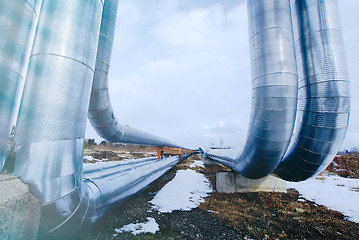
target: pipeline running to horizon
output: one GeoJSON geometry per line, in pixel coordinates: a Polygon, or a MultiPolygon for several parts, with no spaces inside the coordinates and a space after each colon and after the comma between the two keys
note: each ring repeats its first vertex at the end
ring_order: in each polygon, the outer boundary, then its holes
{"type": "MultiPolygon", "coordinates": [[[[76,231],[98,220],[110,207],[144,187],[170,169],[180,160],[176,157],[169,157],[159,161],[152,159],[140,160],[97,169],[83,169],[83,144],[87,117],[99,135],[108,141],[162,147],[183,148],[164,139],[120,123],[114,115],[108,92],[108,76],[115,29],[118,0],[0,0],[0,171],[13,174],[30,187],[32,193],[39,201],[41,206],[40,235],[44,237],[76,231]],[[15,137],[8,148],[12,120],[17,113],[15,137]],[[20,109],[15,109],[20,99],[20,109]]],[[[287,181],[303,181],[324,170],[334,157],[343,142],[347,130],[350,110],[350,90],[337,0],[248,0],[249,35],[252,75],[252,108],[246,146],[236,158],[207,154],[212,159],[249,178],[260,178],[272,173],[287,181]]]]}

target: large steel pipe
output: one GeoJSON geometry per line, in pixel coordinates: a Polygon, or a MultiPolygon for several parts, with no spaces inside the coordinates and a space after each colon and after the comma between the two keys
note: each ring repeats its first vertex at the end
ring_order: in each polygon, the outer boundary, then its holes
{"type": "Polygon", "coordinates": [[[114,35],[118,3],[118,0],[105,0],[104,11],[102,18],[100,35],[97,56],[95,71],[92,88],[88,116],[91,124],[99,135],[103,138],[111,142],[118,142],[134,144],[138,144],[160,146],[181,147],[167,141],[167,140],[123,124],[119,123],[113,111],[109,96],[108,87],[108,75],[111,57],[114,35]]]}
{"type": "Polygon", "coordinates": [[[285,153],[290,141],[295,121],[297,102],[297,70],[291,16],[290,4],[289,0],[269,0],[265,1],[249,0],[248,5],[249,30],[252,74],[252,107],[250,124],[246,143],[243,152],[237,158],[233,159],[218,157],[216,159],[233,170],[249,178],[261,178],[271,173],[277,166],[285,153]]]}
{"type": "Polygon", "coordinates": [[[350,107],[350,89],[342,33],[340,24],[337,0],[294,0],[293,5],[293,16],[296,28],[295,35],[299,74],[299,105],[296,132],[293,147],[282,161],[276,172],[282,179],[293,181],[302,181],[324,170],[334,157],[343,142],[347,130],[350,107]]]}
{"type": "MultiPolygon", "coordinates": [[[[75,1],[68,0],[64,1],[44,0],[36,33],[17,124],[14,152],[15,151],[14,174],[29,186],[32,192],[38,199],[41,205],[41,212],[39,236],[45,238],[60,237],[77,234],[82,228],[94,222],[117,202],[141,189],[170,169],[179,161],[178,157],[172,157],[161,160],[149,159],[142,161],[126,163],[104,168],[98,168],[86,171],[84,180],[83,167],[83,139],[93,77],[95,70],[96,55],[100,32],[100,23],[103,4],[101,0],[75,1]]],[[[102,21],[108,22],[108,18],[115,10],[111,6],[114,2],[117,7],[117,1],[106,0],[102,21]]],[[[138,135],[127,134],[128,141],[133,140],[137,144],[138,135]]],[[[99,41],[106,41],[102,35],[99,41]]],[[[156,141],[148,144],[157,145],[156,141]]],[[[107,25],[101,29],[106,30],[107,25]]]]}
{"type": "Polygon", "coordinates": [[[80,1],[66,0],[43,0],[31,56],[18,118],[15,136],[15,150],[16,156],[14,170],[15,175],[28,185],[41,204],[41,217],[40,232],[45,234],[69,227],[74,230],[82,222],[90,204],[88,195],[82,187],[83,179],[82,167],[83,141],[89,100],[95,64],[102,9],[103,5],[102,0],[84,0],[80,1]],[[80,217],[76,222],[70,221],[71,217],[81,211],[80,217]]]}
{"type": "Polygon", "coordinates": [[[115,204],[139,191],[171,169],[179,162],[178,155],[174,157],[169,157],[159,160],[155,158],[136,159],[110,163],[101,167],[89,164],[84,166],[84,180],[88,192],[92,194],[91,200],[93,203],[93,210],[92,215],[87,218],[94,222],[115,206],[115,204]]]}
{"type": "Polygon", "coordinates": [[[32,33],[36,22],[41,1],[37,0],[28,1],[22,0],[1,0],[0,3],[1,7],[0,8],[0,172],[3,167],[6,158],[12,122],[15,114],[15,109],[21,83],[25,77],[27,61],[29,55],[33,37],[32,33]]]}

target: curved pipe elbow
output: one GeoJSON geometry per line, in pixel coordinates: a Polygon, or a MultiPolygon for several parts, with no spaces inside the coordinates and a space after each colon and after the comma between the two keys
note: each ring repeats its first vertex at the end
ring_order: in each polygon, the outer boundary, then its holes
{"type": "Polygon", "coordinates": [[[297,73],[293,34],[291,19],[290,5],[288,0],[276,0],[264,1],[248,0],[248,11],[252,76],[252,110],[250,124],[246,143],[243,152],[235,158],[231,159],[220,157],[217,159],[233,170],[249,178],[260,178],[269,174],[276,168],[288,147],[294,126],[296,113],[297,95],[297,73]]]}
{"type": "Polygon", "coordinates": [[[316,1],[312,0],[294,0],[293,5],[294,20],[296,24],[296,42],[299,71],[299,95],[297,128],[293,146],[277,168],[275,173],[282,178],[289,181],[303,181],[323,171],[334,158],[344,139],[348,125],[350,106],[350,85],[348,77],[341,27],[338,20],[339,16],[337,0],[316,1]]]}
{"type": "Polygon", "coordinates": [[[294,47],[291,7],[288,1],[269,1],[265,2],[250,0],[248,6],[252,76],[252,111],[250,125],[246,143],[243,153],[236,158],[208,155],[211,158],[249,178],[260,178],[272,172],[285,180],[294,181],[303,181],[315,175],[324,170],[334,157],[344,139],[348,124],[350,105],[350,90],[344,51],[342,34],[339,22],[337,0],[320,1],[312,0],[293,0],[293,11],[295,43],[294,47]],[[292,137],[295,118],[296,118],[296,134],[292,137]],[[299,75],[299,88],[296,84],[299,75]],[[290,140],[292,145],[288,152],[290,140]],[[297,76],[297,65],[299,70],[297,76]]]}
{"type": "Polygon", "coordinates": [[[165,146],[178,148],[182,148],[175,144],[171,143],[164,139],[156,136],[120,123],[117,120],[113,111],[109,97],[108,88],[108,75],[115,28],[118,0],[106,0],[105,3],[101,26],[99,42],[97,54],[97,58],[89,107],[88,116],[91,124],[99,135],[103,138],[111,142],[119,142],[124,143],[157,146],[165,146]]]}

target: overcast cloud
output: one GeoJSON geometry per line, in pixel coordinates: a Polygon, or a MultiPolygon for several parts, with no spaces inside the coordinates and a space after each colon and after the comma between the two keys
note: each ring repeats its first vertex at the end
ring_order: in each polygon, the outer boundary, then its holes
{"type": "MultiPolygon", "coordinates": [[[[218,145],[222,138],[224,144],[241,148],[245,143],[250,114],[251,89],[247,13],[246,1],[184,0],[119,0],[118,18],[110,71],[110,94],[115,113],[120,122],[166,138],[187,147],[198,147],[208,145],[212,142],[218,145]]],[[[350,78],[352,83],[352,109],[349,129],[343,148],[359,147],[359,109],[355,103],[359,103],[358,88],[359,65],[357,44],[359,31],[356,25],[359,21],[359,17],[355,10],[359,8],[359,0],[340,0],[339,4],[346,47],[350,78]]],[[[86,137],[100,139],[88,123],[86,137]]]]}

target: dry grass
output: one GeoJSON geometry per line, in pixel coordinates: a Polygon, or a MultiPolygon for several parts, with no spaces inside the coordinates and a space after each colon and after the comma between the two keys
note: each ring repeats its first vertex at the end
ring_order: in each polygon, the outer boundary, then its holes
{"type": "MultiPolygon", "coordinates": [[[[356,239],[359,234],[359,224],[347,221],[341,213],[330,210],[323,206],[319,206],[313,202],[302,199],[297,191],[289,188],[288,193],[269,193],[265,192],[253,193],[240,193],[228,194],[215,192],[206,198],[206,202],[200,205],[200,208],[207,211],[217,218],[228,221],[234,226],[250,238],[261,239],[356,239]]],[[[215,186],[215,173],[219,171],[228,171],[228,169],[220,166],[208,166],[202,171],[208,176],[211,181],[213,186],[215,186]]],[[[318,176],[319,179],[324,180],[324,177],[318,176]]]]}
{"type": "Polygon", "coordinates": [[[344,155],[336,157],[335,157],[332,163],[328,166],[326,170],[334,173],[342,177],[357,178],[359,178],[359,155],[344,155]]]}
{"type": "MultiPolygon", "coordinates": [[[[220,239],[208,234],[202,225],[212,224],[212,228],[220,226],[219,232],[229,233],[229,228],[217,224],[225,222],[243,236],[256,239],[356,239],[359,235],[359,224],[347,221],[342,214],[301,198],[297,191],[289,188],[288,193],[241,193],[227,194],[215,192],[211,193],[200,207],[190,212],[177,212],[169,214],[153,215],[162,227],[161,232],[155,235],[143,235],[143,239],[172,239],[178,237],[178,239],[211,239],[207,236],[212,236],[212,239],[220,239]],[[200,225],[203,218],[209,223],[200,225]],[[193,233],[200,233],[200,237],[194,237],[193,233]]],[[[328,168],[333,172],[343,169],[348,168],[348,176],[358,177],[358,156],[344,156],[335,159],[335,164],[328,168]]],[[[208,177],[215,190],[216,182],[216,171],[230,171],[227,167],[217,166],[196,167],[196,171],[203,173],[208,177]]],[[[150,192],[156,192],[175,175],[175,169],[146,188],[150,192]]],[[[200,158],[194,155],[175,168],[177,169],[189,169],[189,165],[200,158]]],[[[145,204],[149,194],[138,194],[138,204],[145,204]],[[146,200],[140,198],[146,196],[146,200]]],[[[120,210],[116,221],[123,220],[125,215],[120,210]]],[[[105,235],[110,237],[115,226],[111,226],[105,235]]],[[[142,209],[140,216],[148,216],[146,209],[142,209]]],[[[132,211],[137,208],[131,205],[131,207],[125,207],[126,211],[132,211]]],[[[106,150],[101,157],[106,158],[111,156],[106,150]]],[[[126,235],[126,238],[138,239],[141,237],[126,235]]],[[[103,225],[105,226],[113,222],[113,217],[103,225]]],[[[114,225],[117,227],[126,224],[121,222],[114,225]]],[[[106,237],[98,239],[112,239],[106,237]]],[[[320,180],[324,176],[318,176],[320,180]]],[[[132,216],[132,212],[127,213],[132,216]]],[[[128,201],[132,203],[137,201],[128,201]]]]}
{"type": "Polygon", "coordinates": [[[210,212],[218,218],[229,221],[234,226],[251,238],[262,239],[265,237],[272,239],[316,239],[320,238],[331,239],[355,239],[359,232],[359,228],[358,224],[346,221],[341,213],[330,210],[323,206],[319,206],[310,201],[298,202],[299,194],[294,190],[290,189],[287,194],[281,193],[236,193],[232,194],[216,193],[212,193],[210,197],[206,198],[206,202],[199,207],[210,212]]]}

